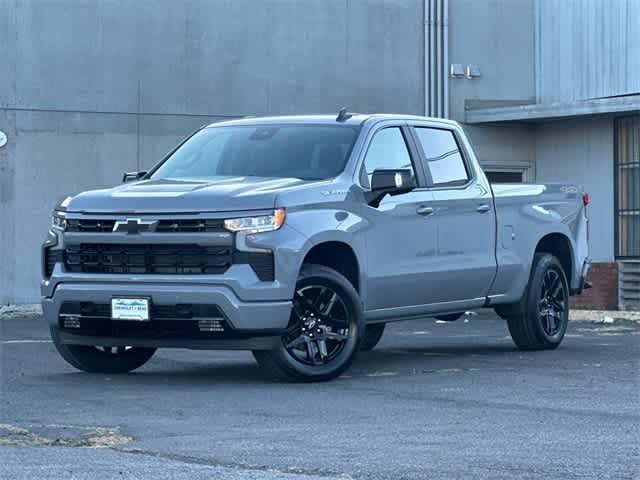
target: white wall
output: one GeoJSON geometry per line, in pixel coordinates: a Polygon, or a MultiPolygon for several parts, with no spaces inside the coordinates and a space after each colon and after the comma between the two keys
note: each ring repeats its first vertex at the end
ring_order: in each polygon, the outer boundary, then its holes
{"type": "Polygon", "coordinates": [[[583,185],[592,198],[589,206],[590,228],[590,241],[591,257],[594,262],[614,262],[614,171],[613,148],[613,118],[604,118],[553,122],[541,125],[537,128],[536,143],[536,182],[556,182],[565,180],[569,182],[583,185]]]}

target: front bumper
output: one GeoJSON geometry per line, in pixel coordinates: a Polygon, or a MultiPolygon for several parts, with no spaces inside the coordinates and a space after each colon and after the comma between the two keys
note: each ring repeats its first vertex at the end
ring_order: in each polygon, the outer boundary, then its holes
{"type": "Polygon", "coordinates": [[[62,343],[69,344],[95,346],[106,346],[110,347],[124,345],[133,347],[150,348],[184,348],[198,350],[273,350],[281,340],[280,335],[249,335],[237,338],[213,338],[209,339],[179,338],[172,339],[168,338],[156,339],[133,337],[118,337],[98,336],[78,335],[58,329],[58,337],[62,343]]]}
{"type": "MultiPolygon", "coordinates": [[[[264,345],[268,336],[277,336],[289,323],[294,287],[307,238],[286,225],[274,232],[232,235],[228,232],[146,231],[135,234],[115,232],[99,223],[126,219],[127,215],[67,213],[67,221],[86,221],[87,231],[63,231],[59,228],[52,228],[43,246],[43,277],[41,290],[44,315],[51,327],[59,329],[62,342],[95,345],[166,346],[196,348],[258,348],[250,339],[258,339],[264,345]],[[233,250],[231,260],[223,271],[195,272],[181,267],[194,266],[191,253],[176,258],[162,257],[166,252],[147,252],[147,246],[168,246],[182,245],[233,250]],[[152,309],[150,322],[139,322],[139,327],[111,320],[110,304],[113,297],[143,297],[149,299],[152,309]],[[273,251],[272,275],[265,279],[248,258],[240,261],[234,256],[273,251]],[[198,322],[216,320],[196,310],[213,306],[219,309],[225,332],[208,332],[198,322]],[[92,244],[97,251],[67,258],[69,246],[77,247],[83,244],[92,244]],[[193,306],[191,314],[170,316],[167,322],[166,309],[193,306]],[[91,313],[75,318],[73,311],[85,309],[88,303],[101,310],[98,316],[91,313]],[[130,245],[132,250],[113,254],[104,245],[130,245]],[[86,271],[77,267],[86,263],[93,266],[106,266],[104,271],[98,269],[86,271]],[[166,266],[176,266],[176,271],[167,270],[166,266]],[[145,271],[149,264],[153,273],[145,271]],[[146,258],[142,264],[137,257],[146,258]],[[80,321],[79,327],[70,324],[80,321]],[[69,303],[74,307],[69,314],[69,303]],[[158,313],[165,310],[164,318],[158,313]]],[[[197,220],[199,224],[223,217],[213,214],[171,214],[179,228],[180,222],[197,220]]],[[[135,215],[145,221],[166,221],[166,217],[155,215],[135,215]]],[[[200,264],[209,266],[211,258],[207,257],[200,264]]],[[[218,265],[214,258],[211,265],[218,265]]]]}
{"type": "MultiPolygon", "coordinates": [[[[66,343],[97,345],[122,345],[154,347],[210,348],[215,349],[257,349],[270,348],[278,334],[288,325],[291,309],[291,301],[241,301],[230,288],[220,285],[145,284],[135,283],[59,283],[51,297],[43,297],[42,302],[44,316],[52,328],[59,329],[61,340],[66,343]],[[111,298],[116,296],[131,297],[142,297],[150,299],[151,304],[159,308],[177,305],[215,305],[221,313],[224,320],[225,331],[221,333],[217,332],[205,333],[194,338],[187,335],[164,336],[160,337],[81,334],[77,334],[71,329],[61,329],[63,325],[63,305],[80,303],[101,305],[110,304],[111,298]]],[[[174,317],[171,322],[172,329],[180,331],[180,323],[185,324],[184,332],[188,331],[194,319],[174,317]]],[[[104,326],[105,319],[82,318],[83,330],[91,327],[91,321],[104,326]]],[[[154,321],[153,314],[151,320],[156,327],[162,324],[162,320],[154,321]]],[[[115,326],[122,325],[120,321],[105,320],[115,326]]]]}

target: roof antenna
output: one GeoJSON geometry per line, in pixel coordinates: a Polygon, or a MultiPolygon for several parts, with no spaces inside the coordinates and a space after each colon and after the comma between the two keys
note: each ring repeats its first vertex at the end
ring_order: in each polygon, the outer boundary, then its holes
{"type": "Polygon", "coordinates": [[[339,110],[338,116],[336,117],[336,121],[339,122],[343,122],[349,119],[353,116],[352,114],[348,112],[346,107],[344,107],[339,110]]]}

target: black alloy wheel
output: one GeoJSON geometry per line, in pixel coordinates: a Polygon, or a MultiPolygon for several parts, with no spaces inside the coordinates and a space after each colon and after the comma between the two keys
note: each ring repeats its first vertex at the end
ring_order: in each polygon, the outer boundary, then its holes
{"type": "Polygon", "coordinates": [[[556,257],[547,253],[537,253],[534,257],[529,282],[522,299],[518,304],[513,306],[510,311],[504,312],[513,341],[520,349],[525,350],[554,349],[561,344],[568,325],[569,311],[569,284],[562,265],[556,257]]]}
{"type": "Polygon", "coordinates": [[[552,336],[556,335],[561,329],[565,310],[567,305],[566,297],[566,293],[563,287],[563,282],[559,272],[552,270],[547,270],[543,278],[538,307],[540,317],[542,321],[542,327],[547,335],[552,336]]]}
{"type": "Polygon", "coordinates": [[[340,293],[330,286],[312,283],[296,290],[293,302],[293,310],[291,323],[282,339],[288,353],[297,360],[307,365],[319,365],[328,363],[340,353],[351,336],[349,319],[350,313],[340,293]]]}
{"type": "Polygon", "coordinates": [[[358,349],[358,345],[364,328],[361,302],[353,285],[340,273],[328,267],[311,264],[302,267],[295,289],[290,320],[277,347],[269,351],[253,351],[254,357],[270,376],[280,379],[298,381],[324,381],[337,377],[349,367],[358,349]]]}

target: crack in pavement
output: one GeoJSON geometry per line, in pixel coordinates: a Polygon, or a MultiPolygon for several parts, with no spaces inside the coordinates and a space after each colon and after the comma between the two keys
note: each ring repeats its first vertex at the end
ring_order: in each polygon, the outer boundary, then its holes
{"type": "Polygon", "coordinates": [[[176,453],[167,453],[154,450],[135,448],[112,447],[111,450],[122,453],[149,456],[155,458],[159,458],[183,463],[250,471],[277,473],[289,475],[300,475],[318,478],[337,478],[352,479],[357,478],[345,473],[323,469],[297,467],[273,467],[265,465],[260,465],[222,461],[215,459],[176,453]]]}
{"type": "Polygon", "coordinates": [[[319,469],[296,467],[274,467],[222,461],[210,458],[138,448],[128,448],[123,446],[134,439],[122,434],[119,427],[106,427],[52,424],[29,424],[25,427],[11,424],[0,424],[0,446],[36,447],[45,446],[80,447],[111,450],[119,453],[144,456],[188,464],[225,468],[239,470],[292,475],[299,475],[314,478],[335,478],[354,479],[350,475],[340,472],[319,469]]]}

